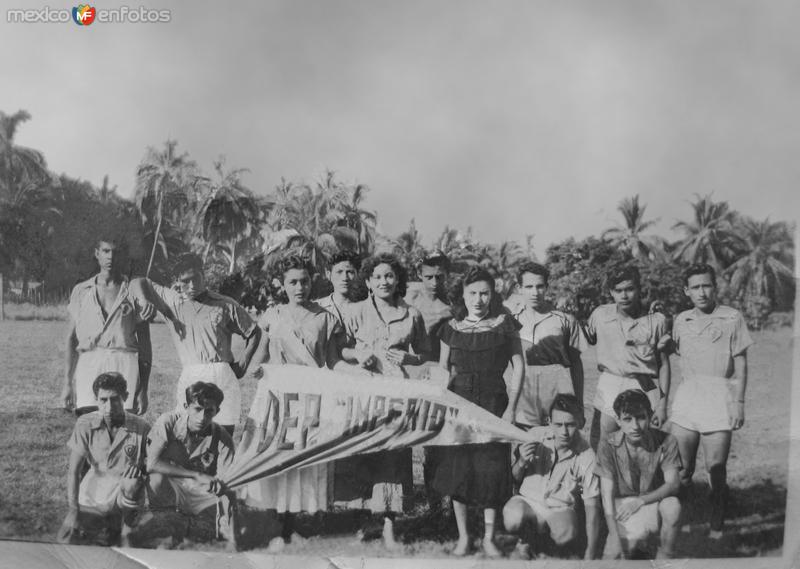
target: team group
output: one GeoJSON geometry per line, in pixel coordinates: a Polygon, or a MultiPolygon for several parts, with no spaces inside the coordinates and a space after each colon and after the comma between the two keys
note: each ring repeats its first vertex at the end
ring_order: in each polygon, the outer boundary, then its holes
{"type": "Polygon", "coordinates": [[[101,271],[72,291],[63,401],[79,415],[69,445],[71,452],[67,477],[68,512],[58,536],[65,543],[80,536],[83,512],[108,517],[118,527],[122,543],[159,508],[176,508],[190,517],[215,506],[218,534],[234,549],[238,533],[237,503],[280,513],[284,532],[269,545],[276,552],[291,535],[294,513],[326,511],[333,506],[369,512],[382,522],[385,547],[397,548],[394,520],[407,509],[413,483],[411,448],[361,455],[256,481],[234,492],[219,480],[234,457],[233,433],[242,409],[239,381],[249,372],[256,378],[261,362],[307,365],[352,373],[434,381],[433,367],[446,369],[447,389],[523,429],[549,424],[546,438],[515,447],[502,443],[425,447],[424,477],[432,514],[444,514],[450,503],[458,532],[454,556],[471,552],[468,505],[483,510],[484,526],[481,548],[488,558],[503,555],[494,538],[498,524],[519,537],[516,553],[526,559],[538,552],[608,559],[643,555],[674,556],[683,500],[692,481],[698,447],[702,443],[710,489],[710,539],[721,537],[727,498],[726,465],[733,431],[743,426],[748,349],[752,342],[741,313],[716,302],[716,277],[712,266],[694,264],[684,274],[684,290],[694,307],[676,316],[671,330],[664,315],[642,303],[639,270],[629,265],[609,272],[606,284],[614,303],[596,307],[585,325],[547,302],[548,268],[525,262],[518,270],[518,295],[504,305],[490,273],[478,267],[466,271],[453,294],[445,295],[449,261],[442,253],[429,256],[416,268],[423,285],[407,294],[407,270],[396,257],[384,253],[363,260],[345,251],[332,257],[328,274],[334,293],[311,301],[313,267],[301,257],[287,256],[278,269],[286,302],[268,308],[256,322],[236,301],[206,288],[201,258],[190,254],[177,259],[169,288],[143,278],[128,280],[118,270],[118,246],[112,238],[100,239],[94,250],[101,271]],[[139,416],[146,412],[152,358],[148,324],[158,310],[167,321],[182,368],[177,386],[175,410],[161,415],[152,427],[139,416]],[[584,371],[580,355],[593,344],[599,372],[590,440],[584,439],[584,371]],[[682,383],[671,391],[670,355],[680,357],[682,383]],[[359,273],[370,292],[365,300],[353,301],[359,273]],[[233,354],[232,335],[244,338],[244,348],[233,354]],[[604,548],[599,548],[601,525],[608,527],[604,548]]]}

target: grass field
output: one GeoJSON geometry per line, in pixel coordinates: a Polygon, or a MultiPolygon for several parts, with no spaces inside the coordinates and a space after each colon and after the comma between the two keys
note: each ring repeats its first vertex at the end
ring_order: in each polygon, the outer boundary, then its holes
{"type": "MultiPolygon", "coordinates": [[[[0,458],[0,537],[52,542],[66,512],[65,476],[68,454],[66,443],[75,421],[72,415],[59,408],[64,350],[65,322],[19,321],[0,321],[0,458]]],[[[782,548],[787,484],[793,341],[790,328],[754,333],[757,344],[751,349],[746,426],[735,434],[729,468],[732,503],[725,537],[713,542],[706,539],[707,526],[702,523],[706,509],[704,470],[699,465],[694,492],[686,503],[687,515],[678,546],[679,556],[703,557],[779,555],[782,548]]],[[[378,540],[361,544],[353,540],[357,522],[343,513],[324,516],[300,516],[298,530],[309,537],[287,545],[285,553],[386,556],[378,540]]],[[[416,498],[413,513],[397,524],[404,548],[397,556],[443,557],[454,544],[456,533],[452,518],[428,515],[421,483],[420,449],[415,449],[416,498]]],[[[174,405],[173,394],[180,368],[165,325],[153,325],[154,372],[151,381],[151,406],[146,417],[150,422],[174,405]]],[[[261,550],[267,543],[266,520],[249,515],[250,522],[258,521],[248,537],[249,546],[261,550]]],[[[587,372],[586,401],[591,401],[596,381],[594,354],[591,350],[583,360],[587,372]]],[[[249,402],[255,390],[255,380],[245,379],[243,385],[243,403],[249,402]]],[[[219,544],[205,543],[200,535],[192,547],[215,550],[219,544]]],[[[141,545],[154,547],[164,542],[142,536],[141,545]]],[[[679,377],[679,370],[674,366],[674,377],[679,377]]]]}

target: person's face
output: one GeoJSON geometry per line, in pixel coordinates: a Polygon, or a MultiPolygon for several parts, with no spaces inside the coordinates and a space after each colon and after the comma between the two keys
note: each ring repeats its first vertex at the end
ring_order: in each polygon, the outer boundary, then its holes
{"type": "Polygon", "coordinates": [[[178,276],[177,283],[178,292],[186,299],[194,299],[205,291],[204,277],[202,273],[192,269],[191,269],[178,276]]]}
{"type": "Polygon", "coordinates": [[[124,417],[124,402],[127,397],[127,393],[120,393],[115,390],[104,389],[100,388],[96,396],[96,403],[107,425],[120,424],[124,417]]]}
{"type": "Polygon", "coordinates": [[[345,296],[349,293],[356,276],[356,270],[350,261],[343,261],[333,266],[330,271],[330,280],[336,293],[345,296]]]}
{"type": "Polygon", "coordinates": [[[545,304],[545,295],[547,288],[547,284],[543,276],[527,272],[522,275],[522,281],[520,287],[521,293],[528,307],[534,309],[539,309],[545,304]]]}
{"type": "Polygon", "coordinates": [[[376,266],[369,279],[369,287],[375,296],[384,300],[392,300],[396,290],[398,282],[397,276],[392,268],[389,264],[383,263],[376,266]]]}
{"type": "Polygon", "coordinates": [[[689,276],[688,283],[684,288],[684,292],[688,296],[695,307],[702,311],[713,309],[715,303],[716,289],[710,274],[706,273],[689,276]]]}
{"type": "Polygon", "coordinates": [[[611,294],[614,301],[620,308],[627,309],[636,305],[639,301],[640,292],[639,289],[634,282],[630,280],[620,282],[611,289],[611,294]]]}
{"type": "Polygon", "coordinates": [[[641,441],[643,436],[649,428],[650,420],[650,415],[645,411],[641,411],[634,415],[628,413],[624,413],[616,419],[620,428],[628,439],[632,442],[637,443],[641,441]]]}
{"type": "Polygon", "coordinates": [[[311,287],[311,280],[308,271],[304,269],[290,269],[284,273],[283,287],[291,304],[299,304],[304,302],[309,298],[311,287]]]}
{"type": "Polygon", "coordinates": [[[447,273],[441,266],[433,266],[421,265],[421,277],[423,285],[426,291],[433,294],[440,294],[443,292],[446,279],[447,273]]]}
{"type": "Polygon", "coordinates": [[[550,426],[556,441],[556,445],[558,449],[565,449],[569,447],[579,430],[579,426],[578,419],[572,414],[568,412],[554,409],[552,412],[550,420],[550,426]]]}
{"type": "Polygon", "coordinates": [[[101,270],[110,272],[118,268],[119,254],[119,250],[118,245],[109,242],[101,241],[96,248],[94,254],[101,270]]]}
{"type": "Polygon", "coordinates": [[[465,305],[469,315],[474,318],[480,318],[486,315],[489,309],[490,302],[492,295],[492,285],[485,281],[476,281],[464,287],[463,297],[465,305]]]}
{"type": "Polygon", "coordinates": [[[202,432],[212,422],[219,410],[218,405],[212,401],[207,401],[204,406],[195,401],[184,405],[188,416],[187,424],[188,428],[191,432],[202,432]]]}

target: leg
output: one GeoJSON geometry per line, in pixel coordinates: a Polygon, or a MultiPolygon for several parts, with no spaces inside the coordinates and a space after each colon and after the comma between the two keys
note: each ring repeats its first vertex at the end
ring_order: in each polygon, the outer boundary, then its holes
{"type": "Polygon", "coordinates": [[[732,431],[718,431],[702,435],[702,439],[706,469],[709,475],[711,507],[711,532],[722,532],[724,521],[724,513],[727,495],[727,469],[726,465],[731,443],[732,431]]]}
{"type": "Polygon", "coordinates": [[[467,507],[466,503],[457,500],[453,498],[452,503],[459,536],[457,544],[452,553],[457,556],[462,556],[466,555],[469,549],[469,537],[467,527],[467,507]]]}
{"type": "Polygon", "coordinates": [[[688,429],[674,423],[670,425],[670,432],[677,439],[681,460],[683,465],[680,474],[681,484],[684,488],[691,485],[693,475],[695,470],[696,458],[700,438],[700,434],[696,431],[688,429]]]}
{"type": "Polygon", "coordinates": [[[502,511],[504,527],[509,532],[518,536],[519,540],[517,543],[517,552],[522,559],[530,559],[531,555],[530,550],[530,546],[533,540],[535,533],[535,529],[538,523],[535,512],[525,500],[518,496],[514,496],[507,502],[502,511]]]}
{"type": "Polygon", "coordinates": [[[484,552],[487,557],[494,558],[502,557],[502,554],[495,544],[494,542],[495,528],[495,523],[497,510],[493,508],[484,508],[484,517],[485,529],[483,541],[482,543],[484,552]]]}
{"type": "Polygon", "coordinates": [[[659,501],[658,510],[661,525],[660,532],[660,545],[657,558],[673,558],[675,555],[675,543],[678,531],[681,509],[680,501],[675,496],[671,496],[659,501]]]}
{"type": "Polygon", "coordinates": [[[399,549],[399,545],[396,540],[394,528],[395,513],[387,510],[383,515],[383,527],[382,534],[384,545],[388,550],[393,551],[399,549]]]}
{"type": "Polygon", "coordinates": [[[547,523],[549,527],[551,537],[558,547],[562,547],[567,545],[574,541],[579,535],[578,528],[578,516],[574,509],[565,509],[551,512],[548,516],[547,523]]]}

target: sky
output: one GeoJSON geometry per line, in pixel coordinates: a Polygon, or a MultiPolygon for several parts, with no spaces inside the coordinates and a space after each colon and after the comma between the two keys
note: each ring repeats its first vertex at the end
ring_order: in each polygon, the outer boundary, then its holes
{"type": "Polygon", "coordinates": [[[404,230],[413,217],[427,245],[447,226],[472,230],[481,241],[523,240],[531,233],[539,256],[554,241],[597,235],[622,219],[615,208],[623,197],[639,194],[660,234],[674,239],[673,222],[690,217],[693,196],[710,194],[751,217],[791,220],[800,212],[800,36],[796,32],[800,3],[782,0],[630,1],[454,0],[341,0],[173,3],[157,0],[140,5],[172,11],[169,24],[8,24],[7,8],[63,8],[57,4],[3,1],[0,16],[0,109],[9,114],[25,108],[33,117],[18,130],[17,143],[43,151],[52,170],[100,184],[107,173],[121,195],[132,197],[136,167],[148,146],[160,147],[171,137],[207,171],[222,153],[230,166],[250,168],[244,182],[257,193],[268,193],[282,180],[313,182],[331,168],[343,182],[367,184],[366,208],[378,211],[380,231],[393,236],[404,230]]]}

